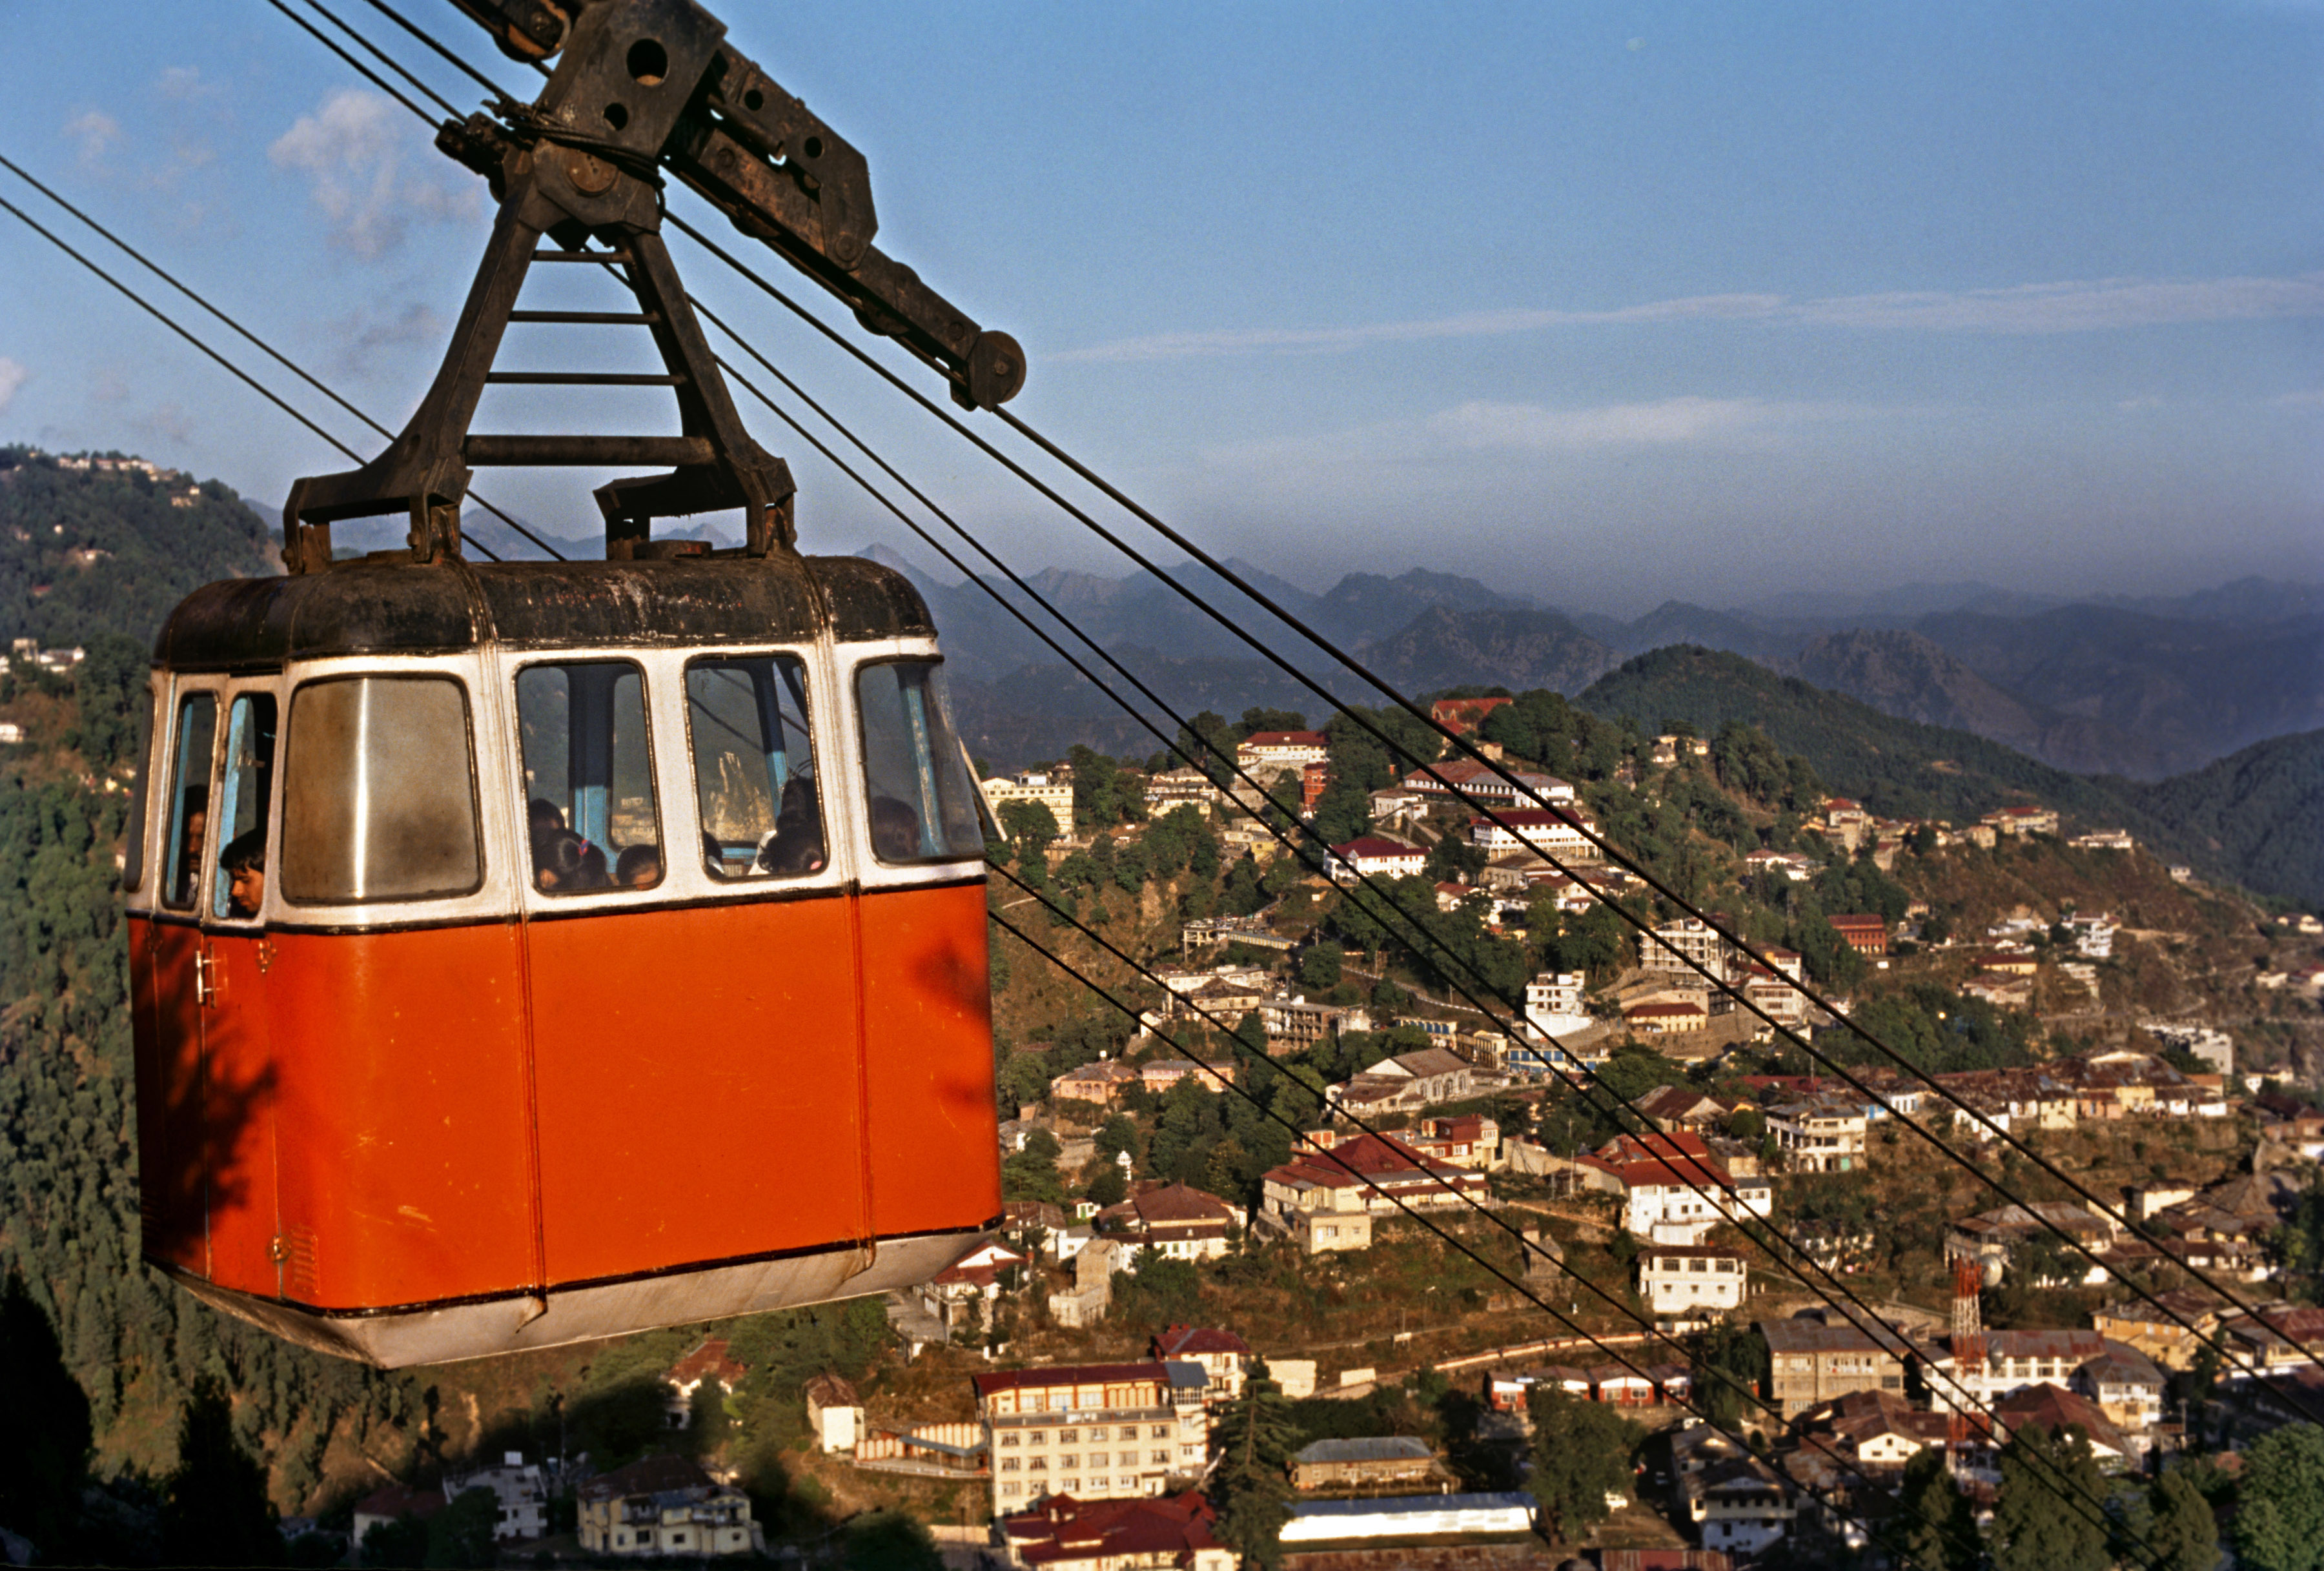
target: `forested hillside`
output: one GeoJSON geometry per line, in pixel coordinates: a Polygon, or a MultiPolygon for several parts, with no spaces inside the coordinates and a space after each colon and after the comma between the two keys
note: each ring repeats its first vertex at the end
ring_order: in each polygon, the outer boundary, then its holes
{"type": "Polygon", "coordinates": [[[1759,727],[1785,751],[1807,758],[1830,786],[1886,814],[1967,820],[2015,802],[2040,802],[2093,826],[2122,826],[2159,850],[2259,892],[2324,901],[2324,841],[2314,834],[2313,798],[2318,732],[2264,743],[2190,775],[2147,786],[2114,776],[2070,775],[1978,736],[1897,718],[1796,678],[1783,677],[1738,655],[1679,645],[1632,659],[1583,691],[1575,702],[1603,717],[1629,717],[1647,730],[1683,724],[1707,736],[1732,719],[1759,727]]]}

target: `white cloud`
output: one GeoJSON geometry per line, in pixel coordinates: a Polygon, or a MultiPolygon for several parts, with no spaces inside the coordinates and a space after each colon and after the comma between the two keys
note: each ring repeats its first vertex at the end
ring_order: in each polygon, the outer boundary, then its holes
{"type": "Polygon", "coordinates": [[[1501,335],[1575,326],[1639,325],[1704,320],[1750,321],[1875,330],[1954,331],[2015,335],[2090,331],[2184,323],[2324,316],[2324,271],[2288,277],[2168,280],[2123,279],[2052,282],[1970,291],[1898,291],[1794,301],[1777,295],[1743,293],[1675,299],[1606,310],[1510,309],[1424,320],[1333,327],[1239,329],[1156,335],[1098,345],[1051,355],[1055,360],[1106,363],[1272,353],[1343,353],[1376,344],[1501,335]]]}
{"type": "Polygon", "coordinates": [[[0,413],[5,413],[12,403],[14,397],[30,376],[29,371],[21,363],[10,357],[0,356],[0,413]]]}
{"type": "Polygon", "coordinates": [[[2296,409],[2324,409],[2324,390],[2305,390],[2281,394],[2269,400],[2273,406],[2296,409]]]}
{"type": "Polygon", "coordinates": [[[78,143],[78,159],[85,167],[100,161],[106,149],[122,135],[120,123],[112,116],[97,111],[88,111],[69,121],[62,129],[61,134],[78,143]]]}
{"type": "Polygon", "coordinates": [[[454,189],[425,179],[403,178],[401,128],[390,99],[374,93],[343,87],[331,93],[313,114],[301,115],[269,149],[274,165],[308,175],[311,194],[330,225],[332,241],[364,258],[376,258],[399,247],[414,222],[438,222],[469,217],[480,211],[473,188],[454,189]]]}
{"type": "Polygon", "coordinates": [[[1796,420],[1809,412],[1804,408],[1752,400],[1684,396],[1660,400],[1572,409],[1471,400],[1438,413],[1426,422],[1432,436],[1468,450],[1540,451],[1698,445],[1763,434],[1774,426],[1796,420]]]}
{"type": "Polygon", "coordinates": [[[410,343],[437,343],[446,336],[449,329],[440,316],[424,302],[412,301],[383,313],[362,310],[334,319],[329,326],[332,337],[339,346],[338,363],[350,373],[360,373],[370,366],[376,351],[410,343]]]}

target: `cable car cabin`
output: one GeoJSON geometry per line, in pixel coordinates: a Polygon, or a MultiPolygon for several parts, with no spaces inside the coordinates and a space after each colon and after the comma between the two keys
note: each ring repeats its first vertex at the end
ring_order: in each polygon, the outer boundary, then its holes
{"type": "Polygon", "coordinates": [[[947,721],[931,619],[906,579],[862,559],[775,556],[586,563],[370,565],[206,586],[177,608],[158,640],[143,826],[126,858],[145,1256],[204,1300],[303,1345],[391,1367],[457,1359],[882,1291],[926,1280],[976,1245],[1001,1213],[989,1013],[982,844],[972,781],[947,721]]]}

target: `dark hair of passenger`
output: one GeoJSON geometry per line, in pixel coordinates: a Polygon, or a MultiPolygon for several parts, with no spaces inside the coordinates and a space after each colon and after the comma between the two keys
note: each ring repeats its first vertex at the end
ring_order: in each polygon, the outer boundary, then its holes
{"type": "Polygon", "coordinates": [[[643,843],[624,848],[616,861],[613,882],[620,887],[646,887],[659,883],[662,874],[660,848],[656,844],[643,843]]]}
{"type": "Polygon", "coordinates": [[[883,860],[897,861],[915,859],[921,856],[919,814],[908,804],[894,797],[880,796],[871,800],[871,837],[875,853],[883,860]]]}
{"type": "Polygon", "coordinates": [[[537,840],[546,832],[564,830],[567,827],[563,812],[549,800],[535,797],[528,803],[529,833],[537,840]]]}
{"type": "Polygon", "coordinates": [[[220,868],[229,874],[244,871],[263,871],[265,867],[265,828],[262,825],[237,837],[225,847],[220,857],[220,868]]]}
{"type": "Polygon", "coordinates": [[[541,889],[566,893],[604,888],[608,883],[605,852],[569,830],[547,834],[535,845],[536,881],[541,889]]]}

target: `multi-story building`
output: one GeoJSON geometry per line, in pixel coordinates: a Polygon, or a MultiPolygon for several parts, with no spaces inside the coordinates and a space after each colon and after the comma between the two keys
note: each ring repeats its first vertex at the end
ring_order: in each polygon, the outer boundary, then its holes
{"type": "Polygon", "coordinates": [[[1149,1247],[1167,1258],[1194,1261],[1220,1258],[1227,1252],[1227,1236],[1237,1221],[1234,1209],[1214,1197],[1182,1183],[1149,1186],[1120,1203],[1096,1213],[1096,1227],[1133,1253],[1149,1247]]]}
{"type": "Polygon", "coordinates": [[[1637,1291],[1659,1325],[1671,1329],[1687,1329],[1741,1307],[1748,1293],[1748,1265],[1739,1251],[1711,1245],[1651,1245],[1641,1248],[1637,1258],[1637,1291]]]}
{"type": "Polygon", "coordinates": [[[1195,1363],[1204,1370],[1208,1379],[1203,1394],[1207,1404],[1229,1401],[1240,1397],[1247,1371],[1255,1358],[1248,1343],[1233,1332],[1215,1328],[1174,1325],[1154,1337],[1150,1348],[1156,1359],[1167,1363],[1195,1363]]]}
{"type": "Polygon", "coordinates": [[[1036,803],[1048,809],[1061,833],[1071,833],[1074,826],[1074,788],[1070,780],[1047,771],[1028,770],[1016,776],[990,778],[981,783],[985,798],[997,815],[1005,804],[1018,801],[1036,803]]]}
{"type": "Polygon", "coordinates": [[[749,1554],[764,1550],[762,1528],[752,1520],[749,1497],[740,1487],[713,1482],[696,1461],[686,1457],[661,1456],[649,1457],[585,1483],[578,1491],[577,1511],[581,1548],[591,1553],[629,1557],[665,1556],[687,1558],[749,1554]]]}
{"type": "Polygon", "coordinates": [[[1623,1137],[1579,1160],[1581,1164],[1608,1176],[1625,1197],[1623,1220],[1626,1230],[1659,1244],[1695,1245],[1721,1220],[1738,1223],[1746,1217],[1766,1217],[1772,1208],[1772,1186],[1766,1179],[1734,1175],[1712,1155],[1702,1137],[1687,1133],[1623,1137]]]}
{"type": "Polygon", "coordinates": [[[1800,1102],[1767,1108],[1766,1116],[1768,1129],[1775,1135],[1789,1167],[1794,1171],[1839,1172],[1860,1170],[1865,1164],[1868,1116],[1862,1100],[1836,1095],[1814,1097],[1800,1102]]]}
{"type": "Polygon", "coordinates": [[[1303,770],[1306,765],[1325,763],[1328,754],[1328,740],[1322,731],[1255,731],[1236,748],[1236,760],[1241,768],[1263,778],[1283,770],[1303,770]]]}
{"type": "Polygon", "coordinates": [[[1876,914],[1842,914],[1829,916],[1827,920],[1843,942],[1858,953],[1873,957],[1885,956],[1888,953],[1890,936],[1886,919],[1876,914]]]}
{"type": "Polygon", "coordinates": [[[1726,979],[1730,951],[1726,939],[1720,932],[1694,917],[1682,917],[1654,927],[1654,938],[1641,942],[1640,965],[1647,970],[1666,970],[1698,976],[1688,962],[1706,968],[1713,978],[1726,979]]]}
{"type": "Polygon", "coordinates": [[[1217,1514],[1200,1493],[1188,1493],[1167,1498],[1101,1501],[1055,1500],[1044,1508],[1005,1517],[1001,1523],[1011,1564],[1043,1571],[1143,1571],[1151,1567],[1168,1567],[1175,1571],[1233,1571],[1235,1552],[1212,1536],[1217,1514]]]}
{"type": "Polygon", "coordinates": [[[1820,1318],[1803,1317],[1757,1322],[1753,1328],[1767,1346],[1769,1356],[1768,1397],[1787,1420],[1810,1409],[1857,1391],[1904,1391],[1905,1365],[1911,1348],[1903,1337],[1882,1325],[1872,1334],[1850,1323],[1829,1324],[1820,1318]]]}
{"type": "Polygon", "coordinates": [[[1525,1024],[1530,1031],[1551,1038],[1586,1029],[1593,1023],[1584,1005],[1583,995],[1586,975],[1581,972],[1538,972],[1526,985],[1525,1024]]]}
{"type": "Polygon", "coordinates": [[[991,1465],[993,1512],[1004,1516],[1060,1493],[1083,1501],[1161,1495],[1169,1479],[1199,1475],[1205,1462],[1209,1433],[1203,1398],[1209,1377],[1200,1364],[1149,1361],[1132,1364],[1019,1369],[973,1375],[979,1422],[984,1426],[991,1465]]]}
{"type": "Polygon", "coordinates": [[[1369,1011],[1360,1006],[1343,1006],[1308,1003],[1304,997],[1266,998],[1258,1006],[1271,1056],[1286,1056],[1304,1052],[1346,1031],[1368,1031],[1372,1028],[1369,1011]]]}
{"type": "Polygon", "coordinates": [[[1323,1151],[1311,1147],[1263,1175],[1259,1223],[1296,1236],[1311,1250],[1367,1247],[1373,1217],[1401,1215],[1405,1208],[1418,1210],[1454,1208],[1488,1200],[1489,1190],[1484,1174],[1423,1156],[1402,1143],[1383,1135],[1365,1135],[1323,1151]],[[1360,1217],[1362,1225],[1346,1236],[1323,1233],[1323,1226],[1352,1224],[1360,1217]]]}
{"type": "Polygon", "coordinates": [[[1545,774],[1512,769],[1508,772],[1517,784],[1505,780],[1493,765],[1463,760],[1452,760],[1420,768],[1405,776],[1400,784],[1405,790],[1443,799],[1457,791],[1466,797],[1493,805],[1532,806],[1536,798],[1556,805],[1575,801],[1575,790],[1569,783],[1545,774]]]}
{"type": "Polygon", "coordinates": [[[1545,852],[1562,860],[1594,858],[1599,852],[1591,836],[1599,832],[1595,819],[1582,807],[1549,808],[1516,808],[1497,810],[1492,817],[1472,817],[1469,826],[1471,842],[1494,859],[1519,852],[1545,852]]]}

